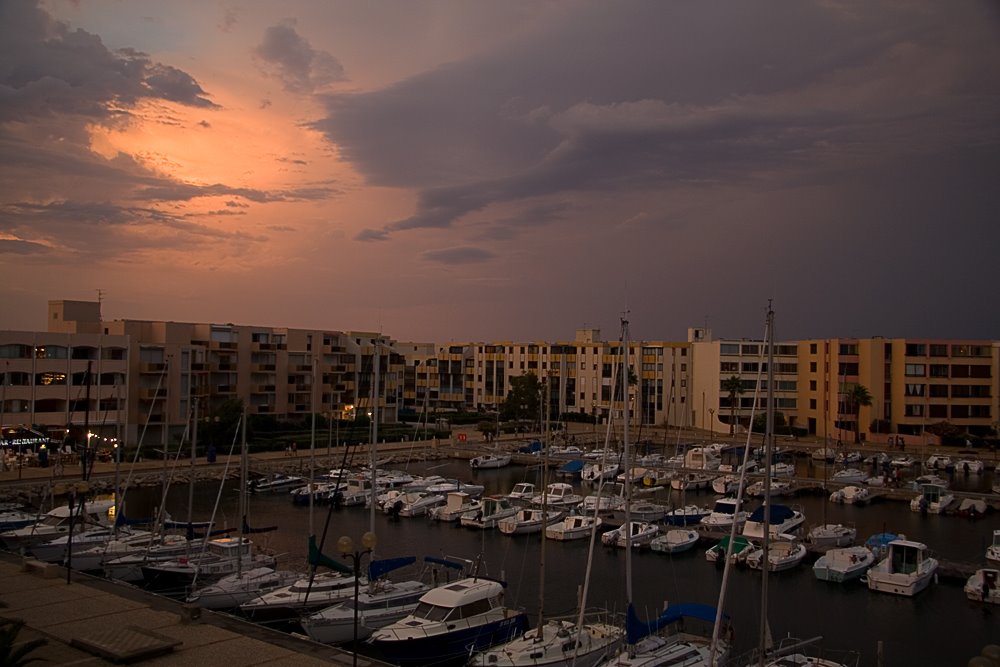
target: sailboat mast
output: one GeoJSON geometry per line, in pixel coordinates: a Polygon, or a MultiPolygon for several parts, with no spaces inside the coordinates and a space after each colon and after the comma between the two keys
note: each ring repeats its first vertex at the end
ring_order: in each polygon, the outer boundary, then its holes
{"type": "Polygon", "coordinates": [[[631,467],[629,446],[629,430],[630,420],[628,383],[629,379],[629,351],[628,320],[622,317],[622,357],[623,361],[621,370],[623,411],[623,455],[625,470],[626,500],[624,524],[625,529],[626,567],[625,575],[627,604],[631,604],[633,599],[632,582],[632,563],[631,514],[632,484],[630,477],[630,471],[631,467]]]}
{"type": "Polygon", "coordinates": [[[241,572],[243,560],[243,547],[244,531],[247,525],[247,487],[248,465],[247,434],[247,408],[244,403],[242,419],[241,445],[240,468],[240,493],[239,512],[241,519],[241,529],[239,535],[237,567],[237,577],[241,576],[241,572]]]}
{"type": "Polygon", "coordinates": [[[542,524],[540,548],[538,629],[535,637],[542,638],[544,621],[545,565],[546,533],[548,514],[547,474],[549,465],[550,433],[548,424],[549,412],[548,400],[549,394],[548,382],[552,376],[548,375],[542,381],[541,397],[542,421],[544,444],[544,452],[542,468],[542,497],[541,520],[542,524]]]}
{"type": "Polygon", "coordinates": [[[374,378],[372,388],[372,443],[370,449],[370,458],[371,478],[369,530],[373,535],[375,531],[375,512],[376,490],[376,452],[378,436],[379,405],[380,355],[380,340],[376,338],[374,349],[374,378]]]}
{"type": "Polygon", "coordinates": [[[774,436],[774,388],[773,355],[774,336],[773,332],[774,314],[769,300],[767,315],[767,389],[765,447],[764,526],[762,542],[762,579],[759,642],[760,667],[764,667],[766,650],[768,646],[768,630],[767,611],[768,607],[769,551],[771,507],[771,479],[773,463],[774,436]]]}
{"type": "Polygon", "coordinates": [[[317,400],[317,359],[314,352],[312,360],[312,381],[311,408],[312,415],[311,422],[310,447],[310,476],[307,487],[309,495],[308,513],[309,525],[309,535],[315,535],[314,520],[315,470],[315,446],[316,424],[316,409],[320,403],[317,400]]]}

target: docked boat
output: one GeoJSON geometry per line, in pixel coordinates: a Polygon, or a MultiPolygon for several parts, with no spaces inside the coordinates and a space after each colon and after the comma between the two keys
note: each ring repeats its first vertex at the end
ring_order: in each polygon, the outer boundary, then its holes
{"type": "Polygon", "coordinates": [[[200,550],[201,540],[194,544],[183,535],[168,533],[144,545],[119,545],[118,549],[106,555],[102,563],[104,575],[108,579],[130,583],[141,583],[144,579],[142,570],[144,566],[172,560],[185,556],[194,550],[200,550]]]}
{"type": "Polygon", "coordinates": [[[994,604],[1000,604],[1000,569],[982,568],[969,577],[964,587],[964,591],[969,600],[994,604]]]}
{"type": "Polygon", "coordinates": [[[932,469],[953,470],[954,468],[954,464],[950,456],[942,455],[935,455],[928,456],[928,458],[924,464],[926,468],[932,469]]]}
{"type": "Polygon", "coordinates": [[[308,481],[300,476],[290,475],[279,473],[274,473],[247,481],[247,490],[251,493],[284,492],[301,486],[308,481]]]}
{"type": "Polygon", "coordinates": [[[705,470],[718,470],[721,463],[721,458],[718,454],[718,449],[710,447],[693,447],[685,453],[683,467],[690,469],[705,470]]]}
{"type": "Polygon", "coordinates": [[[986,560],[995,563],[1000,563],[1000,529],[998,529],[993,531],[993,539],[992,544],[987,547],[985,555],[986,560]]]}
{"type": "MultiPolygon", "coordinates": [[[[279,623],[297,619],[302,615],[309,614],[353,596],[355,581],[354,575],[342,572],[325,571],[316,574],[312,577],[300,575],[292,582],[255,596],[239,605],[239,612],[254,622],[265,623],[279,623]]],[[[363,576],[357,583],[361,586],[367,586],[369,580],[363,576]]]]}
{"type": "Polygon", "coordinates": [[[680,491],[688,491],[706,489],[711,485],[716,476],[715,474],[707,473],[701,473],[687,472],[673,477],[670,481],[670,485],[672,489],[680,491]]]}
{"type": "Polygon", "coordinates": [[[649,546],[651,541],[659,534],[660,530],[658,523],[642,521],[631,521],[617,528],[606,532],[601,535],[601,542],[606,546],[641,548],[649,546]]]}
{"type": "Polygon", "coordinates": [[[727,497],[717,500],[710,514],[704,517],[698,525],[703,530],[714,533],[728,531],[735,524],[742,527],[747,518],[747,512],[743,510],[737,511],[737,498],[727,497]]]}
{"type": "Polygon", "coordinates": [[[848,485],[831,493],[830,497],[830,501],[838,504],[861,505],[869,502],[871,496],[871,492],[867,486],[848,485]]]}
{"type": "Polygon", "coordinates": [[[955,496],[942,486],[934,484],[926,484],[922,486],[920,494],[911,500],[910,505],[911,511],[918,512],[924,512],[932,514],[941,514],[954,504],[955,500],[955,496]]]}
{"type": "MultiPolygon", "coordinates": [[[[732,549],[731,558],[736,562],[743,562],[748,554],[753,550],[754,546],[750,540],[741,535],[737,535],[732,541],[732,549]]],[[[730,537],[726,535],[716,544],[706,550],[705,555],[706,559],[710,562],[723,562],[725,558],[725,554],[729,551],[730,537]]]]}
{"type": "Polygon", "coordinates": [[[560,541],[567,541],[589,537],[594,529],[600,531],[603,523],[602,518],[589,515],[570,514],[560,520],[546,527],[545,534],[548,539],[560,541]]]}
{"type": "Polygon", "coordinates": [[[729,474],[714,478],[712,484],[712,488],[715,493],[722,495],[735,495],[739,490],[741,482],[741,476],[736,474],[729,474]]]}
{"type": "Polygon", "coordinates": [[[399,620],[410,614],[417,608],[420,598],[430,590],[429,585],[417,580],[408,580],[399,582],[388,582],[360,591],[357,599],[348,598],[303,617],[300,621],[303,630],[314,641],[327,644],[336,644],[352,641],[355,635],[355,613],[357,617],[357,639],[366,639],[375,631],[399,620]]]}
{"type": "Polygon", "coordinates": [[[536,494],[535,486],[534,483],[526,482],[521,482],[515,484],[512,488],[511,492],[507,494],[507,498],[515,502],[529,503],[536,494]]]}
{"type": "Polygon", "coordinates": [[[116,503],[112,500],[96,500],[85,503],[82,508],[78,505],[74,507],[63,505],[52,509],[38,522],[0,533],[0,543],[8,550],[17,551],[69,534],[72,523],[74,536],[89,531],[96,527],[110,527],[113,521],[109,517],[116,503]]]}
{"type": "Polygon", "coordinates": [[[385,512],[391,514],[403,517],[411,517],[424,516],[433,508],[445,503],[447,499],[444,495],[427,490],[418,492],[408,492],[394,499],[390,505],[386,505],[385,512]]]}
{"type": "Polygon", "coordinates": [[[480,577],[471,577],[431,589],[421,597],[415,610],[404,618],[374,631],[369,641],[388,660],[399,665],[410,666],[427,665],[467,658],[471,654],[511,640],[523,634],[529,625],[525,612],[505,607],[503,600],[504,583],[480,577]]]}
{"type": "Polygon", "coordinates": [[[972,519],[979,519],[985,517],[988,510],[985,500],[974,498],[963,498],[958,507],[954,512],[956,516],[972,519]]]}
{"type": "Polygon", "coordinates": [[[440,504],[429,510],[428,515],[433,520],[444,522],[457,522],[465,514],[471,511],[475,511],[482,507],[482,501],[473,498],[467,493],[463,491],[449,493],[444,504],[440,504]]]}
{"type": "MultiPolygon", "coordinates": [[[[797,566],[805,559],[807,552],[806,546],[797,540],[773,540],[768,543],[767,563],[769,571],[774,572],[791,569],[797,566]]],[[[753,569],[762,569],[764,561],[764,549],[756,548],[746,556],[746,564],[753,569]]]]}
{"type": "Polygon", "coordinates": [[[961,459],[955,462],[954,470],[956,474],[981,474],[985,468],[983,461],[976,459],[961,459]]]}
{"type": "Polygon", "coordinates": [[[515,514],[497,521],[497,527],[502,533],[510,535],[535,533],[540,532],[546,527],[561,520],[566,513],[561,510],[548,510],[543,513],[542,509],[532,508],[519,509],[515,514]]]}
{"type": "Polygon", "coordinates": [[[623,635],[621,627],[605,621],[585,622],[581,629],[574,620],[551,619],[541,626],[527,630],[523,635],[509,642],[473,655],[468,665],[472,667],[591,667],[607,657],[621,642],[623,635]]]}
{"type": "Polygon", "coordinates": [[[220,610],[233,609],[265,592],[290,584],[301,576],[298,572],[279,570],[272,567],[259,567],[227,575],[215,582],[197,589],[184,600],[190,604],[195,604],[204,609],[220,610]]]}
{"type": "Polygon", "coordinates": [[[518,510],[506,496],[495,495],[483,498],[480,507],[467,512],[460,517],[460,524],[465,527],[483,529],[490,529],[495,528],[500,520],[514,515],[518,510]]]}
{"type": "Polygon", "coordinates": [[[931,484],[940,486],[944,488],[950,488],[950,481],[946,478],[936,473],[930,473],[916,477],[913,482],[914,486],[914,490],[919,490],[924,485],[931,484]]]}
{"type": "Polygon", "coordinates": [[[583,496],[576,493],[570,484],[563,482],[556,482],[547,485],[545,492],[536,495],[531,498],[531,504],[538,507],[545,505],[549,508],[554,508],[566,510],[581,504],[583,500],[583,496]]]}
{"type": "Polygon", "coordinates": [[[838,523],[836,524],[823,524],[811,527],[806,536],[805,541],[810,544],[813,548],[820,549],[827,549],[835,547],[844,547],[853,544],[857,535],[857,528],[838,523]]]}
{"type": "Polygon", "coordinates": [[[181,557],[156,563],[146,563],[141,568],[146,587],[153,590],[168,591],[180,591],[189,587],[196,581],[210,582],[241,570],[249,570],[261,566],[271,567],[275,566],[275,558],[269,555],[254,553],[252,541],[243,537],[210,539],[204,549],[187,557],[181,557]]]}
{"type": "Polygon", "coordinates": [[[928,548],[925,544],[913,541],[899,539],[889,542],[887,555],[867,572],[867,582],[870,590],[912,597],[927,588],[933,579],[939,565],[937,559],[930,556],[928,548]]]}
{"type": "MultiPolygon", "coordinates": [[[[778,504],[772,504],[769,516],[769,535],[773,539],[782,534],[795,534],[805,522],[805,518],[801,510],[778,504]]],[[[748,517],[744,525],[742,535],[752,539],[762,539],[764,535],[765,510],[766,506],[761,506],[754,510],[748,517]]]]}
{"type": "Polygon", "coordinates": [[[865,546],[850,546],[848,547],[831,549],[817,559],[813,567],[813,572],[817,579],[839,583],[861,578],[875,562],[875,554],[865,546]]]}
{"type": "Polygon", "coordinates": [[[840,484],[859,484],[863,482],[867,476],[865,472],[856,468],[846,468],[836,472],[831,476],[830,481],[840,484]]]}
{"type": "Polygon", "coordinates": [[[0,532],[10,531],[15,530],[29,526],[37,522],[41,519],[41,515],[35,511],[27,511],[15,505],[9,505],[0,511],[0,532]]]}
{"type": "Polygon", "coordinates": [[[682,528],[673,528],[655,537],[650,543],[650,548],[654,551],[665,553],[679,553],[687,551],[691,549],[696,545],[700,538],[700,534],[695,530],[682,528]]]}
{"type": "Polygon", "coordinates": [[[88,530],[79,532],[75,531],[72,536],[68,534],[34,545],[28,549],[28,553],[38,560],[53,563],[62,563],[66,558],[71,545],[73,552],[69,554],[72,560],[72,568],[80,570],[100,569],[103,558],[103,552],[109,542],[117,538],[124,540],[134,539],[138,542],[143,541],[148,543],[152,536],[149,531],[134,529],[125,525],[119,528],[90,526],[88,530]],[[81,558],[81,552],[90,551],[81,558]],[[95,558],[96,552],[100,552],[100,556],[95,558]]]}
{"type": "Polygon", "coordinates": [[[663,522],[669,525],[676,526],[685,526],[697,524],[705,517],[711,513],[711,509],[694,505],[687,505],[668,511],[663,518],[663,522]]]}
{"type": "Polygon", "coordinates": [[[877,561],[883,558],[888,552],[888,545],[893,541],[899,539],[905,540],[906,536],[902,534],[898,534],[887,532],[881,532],[869,536],[865,541],[864,546],[874,553],[877,561]]]}
{"type": "Polygon", "coordinates": [[[581,480],[591,482],[614,479],[621,469],[620,465],[615,462],[604,463],[600,462],[593,462],[585,465],[581,472],[581,480]]]}
{"type": "Polygon", "coordinates": [[[509,453],[493,452],[474,457],[470,461],[470,467],[473,469],[493,469],[505,467],[511,463],[511,454],[509,453]]]}
{"type": "Polygon", "coordinates": [[[463,491],[473,497],[479,497],[484,491],[484,485],[464,482],[454,478],[450,478],[438,483],[432,484],[426,487],[425,491],[429,493],[438,494],[443,497],[448,493],[455,491],[463,491]]]}
{"type": "Polygon", "coordinates": [[[640,620],[631,605],[627,608],[626,625],[626,639],[628,647],[599,665],[599,667],[657,667],[661,666],[692,667],[703,667],[726,664],[730,654],[733,632],[726,615],[722,614],[722,626],[713,652],[712,645],[712,629],[716,619],[716,609],[707,605],[683,603],[668,606],[659,617],[650,621],[640,620]]]}
{"type": "MultiPolygon", "coordinates": [[[[772,498],[791,494],[793,489],[792,483],[786,480],[778,480],[772,478],[770,493],[772,498]]],[[[759,481],[747,486],[746,493],[748,496],[762,498],[765,494],[765,481],[759,481]]]]}

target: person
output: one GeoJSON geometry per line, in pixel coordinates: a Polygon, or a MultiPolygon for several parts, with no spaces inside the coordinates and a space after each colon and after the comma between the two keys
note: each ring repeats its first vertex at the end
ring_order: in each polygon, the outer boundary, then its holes
{"type": "Polygon", "coordinates": [[[290,446],[291,450],[292,456],[297,456],[297,445],[296,441],[292,441],[290,446]]]}

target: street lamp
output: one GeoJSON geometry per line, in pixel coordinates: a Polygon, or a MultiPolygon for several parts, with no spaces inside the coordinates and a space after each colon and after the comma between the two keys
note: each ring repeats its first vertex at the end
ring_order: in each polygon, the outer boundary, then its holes
{"type": "Polygon", "coordinates": [[[353,566],[354,580],[354,606],[352,651],[353,655],[353,667],[357,666],[358,615],[359,597],[359,585],[361,570],[361,562],[364,555],[372,553],[377,541],[376,535],[372,532],[365,532],[361,539],[361,545],[364,549],[356,550],[352,538],[346,535],[339,538],[337,542],[338,552],[346,559],[350,559],[353,566]]]}
{"type": "Polygon", "coordinates": [[[715,408],[709,408],[708,411],[710,415],[710,440],[714,442],[714,420],[715,408]]]}

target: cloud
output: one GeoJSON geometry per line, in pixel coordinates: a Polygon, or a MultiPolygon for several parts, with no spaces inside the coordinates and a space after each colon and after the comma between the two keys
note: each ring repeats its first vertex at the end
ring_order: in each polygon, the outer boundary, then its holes
{"type": "Polygon", "coordinates": [[[239,10],[233,7],[224,8],[223,16],[217,27],[223,32],[230,32],[237,23],[238,20],[239,10]]]}
{"type": "Polygon", "coordinates": [[[307,40],[300,36],[295,29],[293,20],[287,20],[280,24],[267,28],[262,42],[253,49],[253,54],[266,65],[271,75],[280,80],[286,90],[296,93],[309,93],[333,83],[345,80],[344,68],[336,58],[327,52],[313,49],[307,40]]]}
{"type": "Polygon", "coordinates": [[[798,3],[777,13],[738,5],[721,9],[702,5],[631,4],[629,13],[597,2],[554,13],[513,41],[371,92],[321,95],[327,114],[313,123],[373,185],[417,189],[417,205],[413,214],[360,234],[358,238],[384,240],[399,231],[449,228],[493,207],[530,201],[676,191],[682,189],[798,187],[819,180],[845,178],[851,169],[873,168],[975,141],[997,141],[997,76],[983,74],[980,63],[1000,59],[998,41],[970,7],[962,20],[944,24],[933,3],[831,5],[798,3]]]}
{"type": "Polygon", "coordinates": [[[202,120],[197,123],[198,127],[199,126],[206,129],[211,128],[211,124],[207,121],[206,120],[202,120]]]}
{"type": "Polygon", "coordinates": [[[464,246],[426,251],[421,255],[429,261],[435,262],[448,265],[459,265],[481,263],[495,258],[495,254],[481,248],[464,246]]]}

